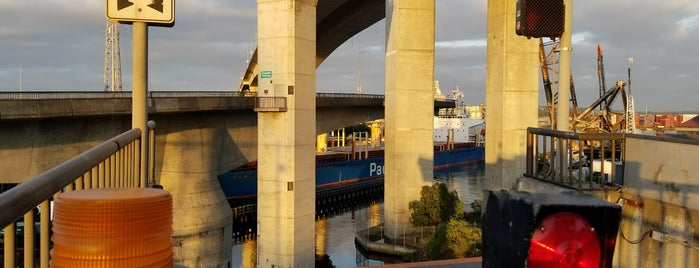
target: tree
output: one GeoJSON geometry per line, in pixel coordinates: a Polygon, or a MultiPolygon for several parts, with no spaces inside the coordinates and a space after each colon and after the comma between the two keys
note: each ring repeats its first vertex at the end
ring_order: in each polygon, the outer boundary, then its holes
{"type": "Polygon", "coordinates": [[[464,210],[464,206],[460,201],[456,192],[449,192],[445,184],[441,183],[436,183],[431,186],[423,186],[421,189],[421,196],[419,201],[414,201],[410,202],[409,207],[411,213],[410,220],[413,225],[418,227],[431,226],[435,226],[452,218],[460,216],[464,210]]]}

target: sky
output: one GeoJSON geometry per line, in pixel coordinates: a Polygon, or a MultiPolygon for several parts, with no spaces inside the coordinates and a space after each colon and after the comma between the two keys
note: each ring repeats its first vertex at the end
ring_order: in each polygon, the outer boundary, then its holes
{"type": "MultiPolygon", "coordinates": [[[[699,112],[699,0],[587,0],[573,2],[573,37],[572,70],[579,105],[586,108],[599,97],[596,45],[603,46],[605,74],[608,89],[617,79],[626,81],[629,67],[631,71],[631,88],[637,112],[699,112]]],[[[64,90],[99,91],[104,89],[105,18],[104,1],[84,0],[52,0],[32,1],[0,0],[0,91],[60,91],[64,90]]],[[[256,0],[202,0],[192,1],[176,0],[174,27],[149,27],[149,90],[236,90],[249,58],[256,44],[256,0]]],[[[435,78],[445,94],[458,87],[464,93],[463,102],[470,104],[485,103],[485,69],[487,0],[436,0],[435,78]]],[[[382,20],[341,45],[317,70],[317,92],[356,93],[357,83],[361,84],[362,93],[384,94],[385,24],[382,20]]],[[[131,65],[132,25],[119,25],[123,89],[131,89],[131,65]]],[[[542,92],[539,103],[545,103],[542,92]]]]}

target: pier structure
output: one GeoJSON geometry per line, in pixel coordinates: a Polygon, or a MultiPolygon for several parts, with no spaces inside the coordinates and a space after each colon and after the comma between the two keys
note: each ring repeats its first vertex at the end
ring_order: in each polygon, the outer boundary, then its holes
{"type": "Polygon", "coordinates": [[[316,44],[316,10],[317,0],[258,0],[258,68],[261,74],[259,79],[258,100],[286,100],[285,105],[275,107],[274,111],[258,109],[258,193],[257,216],[258,221],[257,238],[258,267],[312,267],[315,262],[315,247],[313,242],[315,235],[315,178],[316,104],[315,100],[316,44]]]}
{"type": "Polygon", "coordinates": [[[421,187],[433,183],[433,120],[434,46],[435,20],[435,1],[388,1],[386,5],[387,34],[385,86],[386,101],[385,108],[385,187],[384,202],[386,234],[389,239],[396,238],[399,231],[411,227],[409,207],[409,203],[414,200],[419,200],[421,187]]]}
{"type": "Polygon", "coordinates": [[[486,67],[486,105],[488,109],[486,118],[487,134],[488,141],[485,155],[487,188],[512,188],[516,181],[525,172],[525,151],[527,127],[537,126],[538,90],[539,80],[538,69],[538,39],[529,39],[515,34],[515,8],[517,0],[495,1],[488,1],[486,67]]]}

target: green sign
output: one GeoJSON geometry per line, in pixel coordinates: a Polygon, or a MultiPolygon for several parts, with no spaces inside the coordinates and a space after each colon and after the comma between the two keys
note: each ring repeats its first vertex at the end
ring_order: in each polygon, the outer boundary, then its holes
{"type": "Polygon", "coordinates": [[[260,77],[263,78],[272,78],[272,71],[263,71],[260,73],[260,77]]]}

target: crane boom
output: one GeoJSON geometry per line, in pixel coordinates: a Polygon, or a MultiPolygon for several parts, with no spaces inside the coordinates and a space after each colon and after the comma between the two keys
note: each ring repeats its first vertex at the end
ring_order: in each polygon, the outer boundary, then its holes
{"type": "MultiPolygon", "coordinates": [[[[598,70],[599,92],[600,99],[602,99],[602,97],[605,93],[606,87],[605,75],[603,59],[603,52],[600,44],[598,42],[597,47],[597,52],[598,58],[597,56],[598,70]]],[[[602,109],[607,104],[603,101],[601,106],[600,104],[600,109],[602,109]]]]}

